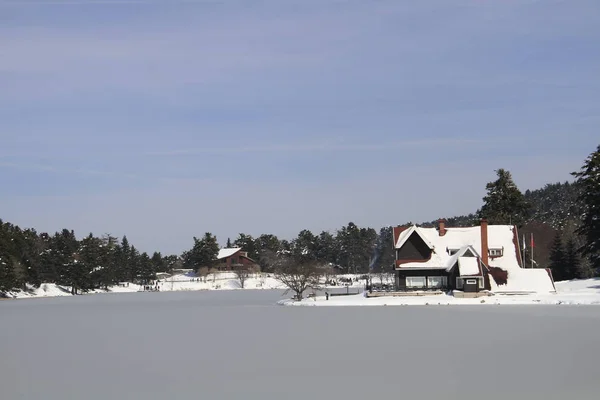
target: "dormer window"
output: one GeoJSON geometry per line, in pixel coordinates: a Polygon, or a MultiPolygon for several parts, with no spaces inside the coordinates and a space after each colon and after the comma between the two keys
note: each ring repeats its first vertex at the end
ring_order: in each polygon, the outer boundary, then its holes
{"type": "Polygon", "coordinates": [[[456,248],[447,248],[447,251],[450,256],[451,256],[457,253],[460,249],[456,248]]]}
{"type": "Polygon", "coordinates": [[[503,249],[501,248],[490,248],[488,251],[488,255],[491,257],[501,257],[503,254],[503,249]]]}

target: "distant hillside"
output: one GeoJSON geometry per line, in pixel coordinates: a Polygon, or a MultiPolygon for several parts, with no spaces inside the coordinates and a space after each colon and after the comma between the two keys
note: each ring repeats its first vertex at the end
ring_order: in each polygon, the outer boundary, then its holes
{"type": "Polygon", "coordinates": [[[531,205],[530,215],[528,221],[529,222],[545,223],[556,229],[564,229],[570,222],[578,225],[581,219],[582,212],[582,208],[577,199],[580,189],[576,183],[565,182],[561,183],[548,184],[543,188],[531,191],[527,190],[524,194],[526,199],[531,205]]]}
{"type": "MultiPolygon", "coordinates": [[[[577,184],[569,182],[561,183],[547,184],[542,188],[534,190],[528,190],[523,194],[531,207],[527,223],[543,223],[548,225],[554,229],[562,229],[573,223],[577,225],[581,219],[582,209],[576,198],[580,190],[577,184]]],[[[475,212],[471,214],[446,218],[446,226],[451,227],[472,226],[478,224],[478,218],[475,212]]],[[[438,225],[438,220],[423,223],[418,225],[425,227],[434,227],[438,225]]]]}

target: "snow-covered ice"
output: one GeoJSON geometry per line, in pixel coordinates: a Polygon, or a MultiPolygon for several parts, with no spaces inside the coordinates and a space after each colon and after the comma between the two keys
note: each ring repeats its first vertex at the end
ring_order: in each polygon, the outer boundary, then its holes
{"type": "MultiPolygon", "coordinates": [[[[395,399],[498,400],[503,399],[552,400],[564,399],[597,400],[600,384],[597,376],[597,337],[600,330],[600,314],[596,307],[529,306],[477,307],[336,307],[326,308],[280,307],[275,304],[282,294],[279,290],[218,290],[211,291],[119,294],[46,298],[23,301],[0,301],[0,383],[2,399],[82,399],[91,400],[226,399],[295,400],[311,398],[322,399],[395,399]]],[[[571,291],[597,291],[586,284],[571,291]]]]}

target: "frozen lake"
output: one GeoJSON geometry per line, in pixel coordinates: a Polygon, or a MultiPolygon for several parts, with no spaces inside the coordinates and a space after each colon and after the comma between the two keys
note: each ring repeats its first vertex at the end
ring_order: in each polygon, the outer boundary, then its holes
{"type": "Polygon", "coordinates": [[[385,307],[282,307],[273,304],[282,297],[280,291],[206,291],[96,295],[72,297],[0,301],[0,391],[2,399],[298,399],[501,399],[511,397],[525,399],[597,399],[600,388],[598,377],[598,335],[600,331],[600,308],[592,306],[441,306],[385,307]]]}

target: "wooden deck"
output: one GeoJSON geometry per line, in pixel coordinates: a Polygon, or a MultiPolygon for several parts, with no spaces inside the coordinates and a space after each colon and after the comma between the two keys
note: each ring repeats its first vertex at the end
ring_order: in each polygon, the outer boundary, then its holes
{"type": "Polygon", "coordinates": [[[466,292],[455,290],[454,289],[453,295],[454,297],[459,298],[472,298],[487,297],[492,295],[491,293],[487,291],[473,292],[466,292]]]}
{"type": "Polygon", "coordinates": [[[421,296],[440,295],[446,293],[442,291],[439,290],[435,291],[405,291],[383,292],[375,292],[367,293],[367,297],[402,297],[417,296],[421,296]]]}

